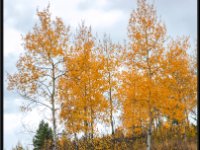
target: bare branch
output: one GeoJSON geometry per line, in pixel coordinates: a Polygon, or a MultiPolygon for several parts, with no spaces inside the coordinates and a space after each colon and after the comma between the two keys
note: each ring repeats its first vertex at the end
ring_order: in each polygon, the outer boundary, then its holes
{"type": "Polygon", "coordinates": [[[36,103],[46,107],[50,109],[51,111],[52,108],[48,105],[44,103],[39,101],[27,96],[28,95],[24,95],[18,92],[19,95],[23,97],[23,98],[28,100],[34,103],[36,103]]]}

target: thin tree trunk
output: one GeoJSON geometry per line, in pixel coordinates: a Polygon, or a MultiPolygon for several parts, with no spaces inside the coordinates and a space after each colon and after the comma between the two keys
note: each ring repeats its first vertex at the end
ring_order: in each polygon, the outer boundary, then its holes
{"type": "Polygon", "coordinates": [[[151,142],[152,138],[151,140],[152,136],[151,138],[152,133],[152,129],[153,121],[152,116],[152,112],[151,107],[152,109],[150,102],[151,95],[151,91],[149,91],[149,124],[147,134],[147,150],[151,150],[151,142]]]}
{"type": "MultiPolygon", "coordinates": [[[[149,124],[147,134],[147,150],[151,150],[151,139],[152,141],[151,137],[152,139],[151,133],[152,135],[152,126],[153,120],[152,116],[153,118],[152,113],[151,98],[151,90],[149,87],[148,105],[149,105],[149,124]]],[[[149,50],[147,50],[147,62],[146,60],[148,68],[148,72],[149,82],[153,81],[152,80],[151,69],[149,59],[149,50]]],[[[146,39],[146,41],[148,45],[148,41],[146,39]]]]}
{"type": "Polygon", "coordinates": [[[187,110],[185,110],[186,119],[185,124],[185,128],[184,126],[185,130],[184,128],[185,131],[184,136],[184,140],[186,144],[187,142],[187,132],[189,125],[189,120],[188,116],[189,116],[187,112],[187,110]]]}
{"type": "Polygon", "coordinates": [[[149,127],[147,133],[147,150],[151,150],[151,141],[152,127],[152,120],[150,119],[149,127]]]}
{"type": "MultiPolygon", "coordinates": [[[[90,117],[91,121],[90,119],[91,130],[90,128],[91,132],[90,135],[90,139],[93,140],[94,132],[94,113],[93,108],[91,94],[89,98],[90,108],[90,117]]],[[[90,95],[92,92],[91,83],[90,76],[88,76],[89,78],[89,90],[88,88],[90,95]]],[[[90,73],[91,75],[91,72],[90,73]]]]}
{"type": "MultiPolygon", "coordinates": [[[[86,141],[88,138],[88,124],[87,120],[84,120],[84,123],[85,133],[84,133],[86,141]]],[[[87,108],[85,106],[84,109],[85,116],[87,116],[87,108]]]]}
{"type": "Polygon", "coordinates": [[[52,94],[52,101],[51,99],[52,103],[52,115],[53,129],[53,148],[51,149],[56,150],[57,149],[56,136],[57,138],[56,125],[56,121],[55,110],[56,112],[55,107],[55,87],[56,89],[55,84],[55,71],[54,73],[55,69],[53,64],[52,67],[53,65],[52,79],[53,83],[52,94]]]}
{"type": "Polygon", "coordinates": [[[112,133],[113,136],[114,134],[114,129],[113,116],[113,107],[112,94],[111,81],[111,76],[109,71],[109,92],[110,106],[110,121],[112,133]]]}
{"type": "Polygon", "coordinates": [[[112,146],[112,150],[116,149],[115,148],[115,144],[114,131],[113,115],[113,106],[112,95],[111,80],[111,76],[109,71],[109,94],[110,108],[110,121],[112,138],[113,141],[112,146]]]}
{"type": "Polygon", "coordinates": [[[94,133],[94,123],[93,114],[93,110],[91,106],[91,139],[93,139],[94,133]]]}
{"type": "Polygon", "coordinates": [[[75,150],[78,150],[79,149],[78,144],[78,140],[77,135],[78,134],[74,133],[75,146],[75,150]]]}
{"type": "MultiPolygon", "coordinates": [[[[52,108],[52,115],[53,115],[53,150],[56,150],[56,147],[57,147],[56,140],[57,139],[57,135],[56,134],[58,133],[56,132],[56,117],[55,117],[55,107],[54,104],[52,105],[53,106],[52,108]]],[[[53,102],[54,103],[54,102],[53,102]]]]}
{"type": "Polygon", "coordinates": [[[109,67],[109,54],[107,46],[107,42],[106,41],[105,49],[108,56],[106,63],[107,62],[108,79],[109,85],[109,95],[110,109],[110,122],[112,135],[114,135],[114,130],[113,115],[113,106],[112,95],[111,80],[111,73],[109,67]]]}
{"type": "MultiPolygon", "coordinates": [[[[85,133],[85,138],[87,141],[88,137],[88,124],[87,120],[84,120],[84,125],[85,131],[84,135],[85,133]]],[[[87,115],[87,104],[85,104],[84,111],[86,117],[87,115]]],[[[85,98],[87,98],[86,96],[87,94],[87,90],[86,92],[87,89],[85,84],[85,98]]]]}

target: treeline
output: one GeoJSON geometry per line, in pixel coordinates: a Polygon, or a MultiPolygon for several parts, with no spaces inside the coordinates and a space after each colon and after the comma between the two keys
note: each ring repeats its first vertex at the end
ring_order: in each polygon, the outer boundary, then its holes
{"type": "Polygon", "coordinates": [[[181,143],[188,143],[189,134],[196,138],[196,129],[191,123],[189,118],[192,114],[196,118],[195,110],[197,106],[197,71],[196,52],[194,55],[187,53],[190,48],[189,37],[179,37],[175,39],[169,38],[166,33],[166,27],[157,17],[155,7],[144,0],[137,0],[137,9],[131,13],[128,26],[128,42],[124,44],[114,43],[110,37],[106,35],[101,39],[93,34],[91,27],[87,27],[84,23],[80,24],[75,33],[70,30],[70,27],[66,26],[60,18],[52,19],[48,8],[42,11],[38,11],[39,23],[36,24],[31,32],[29,32],[23,37],[25,53],[21,55],[16,65],[18,71],[14,74],[8,75],[8,89],[17,91],[23,97],[29,101],[28,105],[23,107],[23,110],[28,110],[32,105],[36,104],[44,106],[47,110],[51,111],[52,129],[52,138],[51,149],[55,150],[59,148],[59,142],[67,138],[67,145],[64,149],[80,149],[81,144],[89,146],[82,149],[125,149],[134,149],[134,142],[139,140],[140,136],[144,145],[135,149],[141,149],[145,146],[149,150],[155,148],[155,141],[159,139],[161,141],[170,140],[172,135],[181,143]],[[98,131],[98,124],[103,124],[110,127],[110,135],[106,135],[102,138],[102,133],[98,131]],[[59,136],[58,129],[59,119],[65,126],[65,132],[68,136],[59,136]],[[123,142],[129,147],[119,147],[123,142]],[[122,124],[117,125],[115,120],[120,120],[122,124]],[[121,114],[120,117],[116,118],[116,113],[121,114]],[[78,147],[72,146],[74,141],[78,147]],[[106,146],[110,144],[107,148],[101,146],[106,146]]]}

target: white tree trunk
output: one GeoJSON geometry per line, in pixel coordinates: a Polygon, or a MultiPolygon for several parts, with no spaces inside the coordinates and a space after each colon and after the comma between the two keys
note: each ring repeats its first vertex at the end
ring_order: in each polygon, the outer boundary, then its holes
{"type": "Polygon", "coordinates": [[[151,150],[151,124],[150,126],[147,133],[147,150],[151,150]]]}
{"type": "Polygon", "coordinates": [[[53,68],[52,77],[52,83],[53,83],[52,87],[53,85],[52,93],[51,97],[52,95],[51,103],[52,101],[52,116],[53,130],[53,145],[52,149],[55,150],[57,149],[57,142],[56,144],[57,139],[56,124],[56,116],[55,101],[55,91],[56,87],[55,82],[55,67],[53,63],[52,66],[52,70],[53,68]]]}
{"type": "Polygon", "coordinates": [[[150,119],[149,128],[147,132],[147,150],[151,150],[151,141],[152,127],[152,119],[150,119]]]}

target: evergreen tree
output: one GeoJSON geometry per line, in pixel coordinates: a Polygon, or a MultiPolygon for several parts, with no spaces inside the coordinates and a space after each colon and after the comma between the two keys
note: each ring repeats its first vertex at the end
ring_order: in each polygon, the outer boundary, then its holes
{"type": "Polygon", "coordinates": [[[53,136],[52,130],[49,126],[48,123],[46,123],[42,120],[39,125],[39,127],[34,138],[33,137],[33,142],[34,150],[39,150],[43,149],[50,148],[52,144],[53,136]]]}

